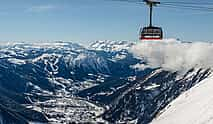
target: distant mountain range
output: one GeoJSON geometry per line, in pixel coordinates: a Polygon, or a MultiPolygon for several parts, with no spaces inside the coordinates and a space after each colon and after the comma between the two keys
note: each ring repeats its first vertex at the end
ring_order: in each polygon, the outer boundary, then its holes
{"type": "Polygon", "coordinates": [[[132,67],[138,64],[146,64],[146,61],[136,58],[129,50],[135,43],[126,42],[104,41],[96,41],[87,48],[78,44],[69,42],[30,43],[13,43],[0,45],[0,124],[8,124],[13,123],[17,124],[38,123],[111,123],[133,123],[146,124],[152,121],[158,114],[162,110],[172,101],[182,93],[208,77],[212,72],[211,68],[207,69],[201,68],[191,68],[184,75],[177,72],[171,72],[162,68],[154,68],[148,67],[142,70],[132,67]]]}

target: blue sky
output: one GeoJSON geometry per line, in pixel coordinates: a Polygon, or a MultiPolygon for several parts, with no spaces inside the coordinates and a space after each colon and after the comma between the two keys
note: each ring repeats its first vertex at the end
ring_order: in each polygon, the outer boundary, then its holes
{"type": "MultiPolygon", "coordinates": [[[[138,40],[139,27],[148,25],[148,11],[147,6],[121,2],[113,2],[109,0],[6,0],[1,0],[0,9],[0,41],[53,41],[57,40],[70,41],[77,41],[85,43],[91,42],[97,40],[127,40],[134,41],[138,40]]],[[[167,38],[178,38],[189,41],[213,41],[213,13],[207,13],[197,11],[170,9],[157,7],[154,12],[154,24],[162,26],[167,38]]]]}

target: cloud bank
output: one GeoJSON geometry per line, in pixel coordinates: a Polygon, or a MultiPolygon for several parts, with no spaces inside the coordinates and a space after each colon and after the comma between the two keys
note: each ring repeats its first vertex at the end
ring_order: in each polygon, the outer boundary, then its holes
{"type": "Polygon", "coordinates": [[[181,42],[173,40],[167,40],[163,41],[159,41],[153,42],[146,41],[148,42],[142,42],[137,44],[130,49],[134,56],[138,58],[147,62],[147,65],[139,64],[132,66],[136,68],[143,69],[147,67],[147,66],[153,68],[160,67],[166,70],[171,71],[178,71],[180,72],[189,70],[187,69],[196,68],[212,68],[213,66],[213,43],[200,42],[186,43],[181,42]]]}

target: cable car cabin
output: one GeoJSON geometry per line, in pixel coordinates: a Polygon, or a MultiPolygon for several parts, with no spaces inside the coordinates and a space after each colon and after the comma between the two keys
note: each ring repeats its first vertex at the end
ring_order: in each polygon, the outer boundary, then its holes
{"type": "Polygon", "coordinates": [[[145,28],[141,29],[140,34],[140,40],[159,40],[163,39],[163,32],[161,27],[156,27],[150,26],[148,27],[143,27],[145,28]]]}

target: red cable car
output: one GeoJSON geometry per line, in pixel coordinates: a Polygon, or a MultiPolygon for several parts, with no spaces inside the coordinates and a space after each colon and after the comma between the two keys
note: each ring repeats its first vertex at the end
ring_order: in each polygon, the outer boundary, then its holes
{"type": "Polygon", "coordinates": [[[151,26],[147,27],[144,27],[142,30],[141,28],[140,35],[141,33],[140,40],[159,40],[163,39],[163,32],[161,27],[152,27],[154,26],[150,27],[151,26]]]}
{"type": "Polygon", "coordinates": [[[145,1],[148,6],[149,4],[150,10],[150,23],[148,27],[145,27],[140,30],[140,40],[162,40],[163,38],[163,31],[161,27],[158,27],[152,26],[152,14],[153,6],[158,6],[156,5],[161,3],[156,1],[150,0],[144,0],[144,3],[145,1]]]}

